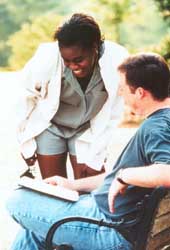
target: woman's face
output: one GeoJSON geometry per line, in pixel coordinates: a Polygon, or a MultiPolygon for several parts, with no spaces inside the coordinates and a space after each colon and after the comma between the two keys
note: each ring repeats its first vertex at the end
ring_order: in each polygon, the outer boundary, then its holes
{"type": "Polygon", "coordinates": [[[65,47],[60,47],[60,52],[62,57],[64,61],[65,66],[71,69],[76,78],[83,78],[87,77],[92,73],[97,56],[96,49],[94,48],[90,49],[86,49],[81,47],[77,45],[73,45],[75,46],[65,47]]]}

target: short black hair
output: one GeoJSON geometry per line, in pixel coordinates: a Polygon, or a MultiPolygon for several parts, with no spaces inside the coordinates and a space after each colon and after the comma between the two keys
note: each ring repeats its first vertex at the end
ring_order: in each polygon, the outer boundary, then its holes
{"type": "Polygon", "coordinates": [[[94,47],[94,45],[98,47],[97,48],[99,51],[101,44],[102,44],[104,39],[102,38],[101,33],[99,26],[96,22],[92,17],[85,14],[79,13],[75,13],[73,16],[60,27],[58,28],[57,29],[54,35],[54,40],[58,40],[59,44],[59,47],[68,47],[76,45],[81,46],[81,47],[86,49],[90,49],[94,47]]]}
{"type": "Polygon", "coordinates": [[[147,90],[151,93],[154,99],[159,100],[163,100],[168,97],[170,96],[169,89],[170,91],[170,71],[168,66],[164,58],[157,54],[153,53],[141,53],[128,57],[120,66],[119,64],[118,70],[123,73],[125,73],[126,80],[128,85],[130,86],[132,90],[134,90],[139,87],[142,87],[147,90]]]}

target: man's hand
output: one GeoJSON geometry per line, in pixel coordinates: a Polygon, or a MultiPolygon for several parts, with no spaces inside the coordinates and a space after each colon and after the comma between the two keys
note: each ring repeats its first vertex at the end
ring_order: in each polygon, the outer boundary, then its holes
{"type": "Polygon", "coordinates": [[[44,180],[45,182],[49,184],[55,185],[59,185],[64,187],[70,189],[74,190],[73,183],[74,182],[66,178],[59,176],[53,176],[45,179],[44,180]]]}
{"type": "Polygon", "coordinates": [[[114,205],[115,199],[118,194],[124,194],[126,189],[128,185],[122,184],[115,178],[112,183],[109,190],[108,199],[109,209],[111,213],[114,213],[114,205]]]}
{"type": "Polygon", "coordinates": [[[66,178],[59,176],[55,176],[44,179],[45,182],[54,185],[59,185],[67,188],[70,189],[78,191],[80,194],[84,193],[88,193],[92,191],[100,186],[102,181],[103,181],[106,175],[106,173],[103,173],[98,175],[82,178],[74,180],[70,180],[66,178]]]}

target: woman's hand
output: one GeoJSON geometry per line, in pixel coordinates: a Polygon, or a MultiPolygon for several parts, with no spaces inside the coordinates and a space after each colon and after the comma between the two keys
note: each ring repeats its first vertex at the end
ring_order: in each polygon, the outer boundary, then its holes
{"type": "Polygon", "coordinates": [[[26,162],[27,166],[33,166],[35,163],[37,159],[37,155],[35,154],[31,157],[26,159],[25,157],[24,159],[24,157],[21,153],[21,155],[25,162],[26,162]]]}
{"type": "Polygon", "coordinates": [[[110,187],[108,197],[109,211],[112,213],[114,213],[114,205],[115,199],[118,194],[124,194],[128,185],[123,184],[118,181],[116,177],[112,182],[110,187]]]}
{"type": "Polygon", "coordinates": [[[45,182],[49,184],[62,186],[66,188],[74,190],[73,183],[75,181],[72,181],[66,178],[59,176],[54,176],[44,179],[45,182]]]}

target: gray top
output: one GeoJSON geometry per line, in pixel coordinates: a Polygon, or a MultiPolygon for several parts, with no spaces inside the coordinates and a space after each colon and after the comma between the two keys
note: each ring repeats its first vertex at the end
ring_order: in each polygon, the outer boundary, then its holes
{"type": "Polygon", "coordinates": [[[56,125],[59,129],[61,133],[61,130],[68,137],[74,134],[78,131],[86,129],[89,127],[89,122],[100,110],[104,104],[106,100],[108,95],[105,89],[103,81],[100,72],[99,64],[94,69],[93,74],[87,87],[84,93],[79,83],[72,73],[70,69],[66,67],[62,79],[61,89],[60,102],[58,110],[52,119],[52,123],[56,125]]]}

